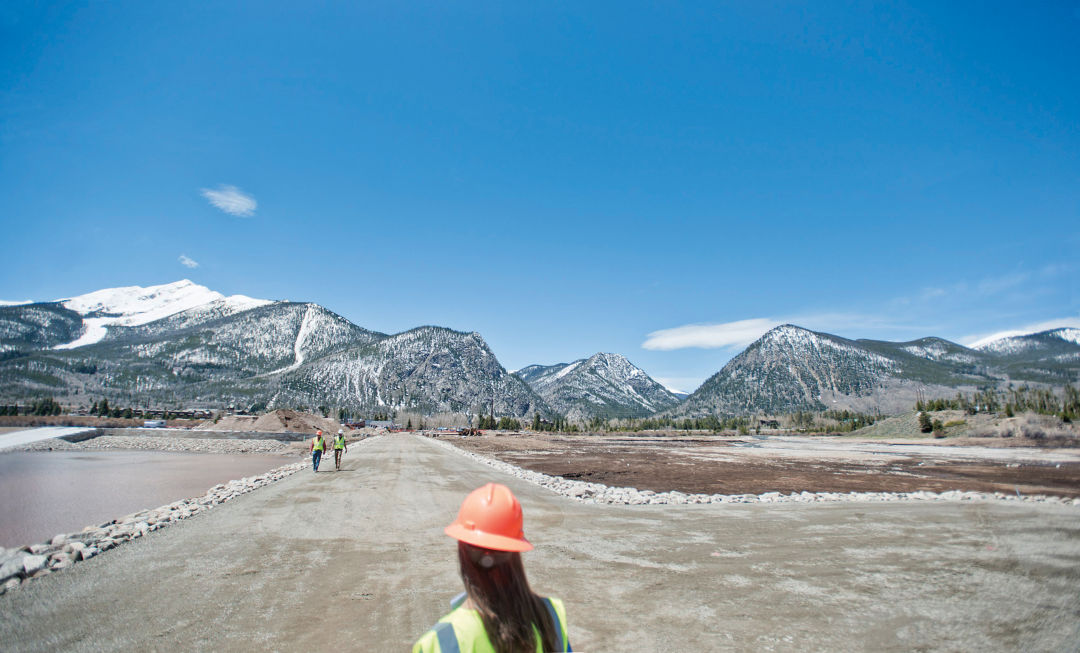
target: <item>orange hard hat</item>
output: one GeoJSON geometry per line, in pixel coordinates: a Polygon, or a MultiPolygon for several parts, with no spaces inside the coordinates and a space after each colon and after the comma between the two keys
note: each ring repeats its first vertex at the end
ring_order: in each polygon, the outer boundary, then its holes
{"type": "Polygon", "coordinates": [[[317,433],[317,435],[322,435],[322,431],[320,430],[318,430],[317,433]]]}
{"type": "Polygon", "coordinates": [[[463,501],[456,520],[443,530],[446,534],[458,540],[478,547],[500,551],[521,552],[530,550],[534,547],[525,539],[523,531],[523,517],[521,505],[506,485],[490,483],[473,491],[463,501]]]}

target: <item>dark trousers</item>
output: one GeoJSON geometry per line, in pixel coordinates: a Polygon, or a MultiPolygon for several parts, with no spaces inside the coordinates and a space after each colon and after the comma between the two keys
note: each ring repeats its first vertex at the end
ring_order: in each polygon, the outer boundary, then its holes
{"type": "Polygon", "coordinates": [[[317,471],[319,466],[322,454],[322,450],[315,450],[312,455],[313,467],[314,471],[317,471]]]}
{"type": "Polygon", "coordinates": [[[340,464],[342,456],[343,450],[341,449],[334,449],[335,468],[340,468],[340,464]]]}

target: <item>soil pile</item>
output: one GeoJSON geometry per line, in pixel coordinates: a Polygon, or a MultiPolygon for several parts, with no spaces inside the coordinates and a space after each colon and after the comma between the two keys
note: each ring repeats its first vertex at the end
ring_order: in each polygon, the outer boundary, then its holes
{"type": "Polygon", "coordinates": [[[339,426],[336,420],[288,409],[282,409],[260,415],[247,416],[237,415],[221,417],[217,422],[208,421],[199,426],[200,430],[245,431],[270,433],[279,432],[289,432],[310,433],[320,429],[329,434],[336,433],[339,426]]]}

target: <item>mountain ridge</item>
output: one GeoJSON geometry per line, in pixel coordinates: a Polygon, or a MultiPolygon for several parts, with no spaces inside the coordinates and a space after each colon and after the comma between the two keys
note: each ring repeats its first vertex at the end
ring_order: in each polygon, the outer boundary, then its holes
{"type": "Polygon", "coordinates": [[[613,418],[643,417],[674,406],[680,399],[622,355],[602,352],[577,361],[546,366],[531,365],[514,372],[533,388],[555,410],[572,419],[585,419],[590,417],[613,418]]]}
{"type": "Polygon", "coordinates": [[[699,416],[710,414],[786,413],[835,409],[890,413],[909,409],[918,397],[944,397],[961,390],[1004,387],[1015,382],[1060,386],[1080,380],[1080,345],[1047,331],[1020,337],[1026,343],[1019,353],[1003,354],[972,349],[941,338],[927,337],[901,343],[866,339],[852,340],[788,324],[773,328],[731,360],[670,413],[674,416],[699,416]]]}

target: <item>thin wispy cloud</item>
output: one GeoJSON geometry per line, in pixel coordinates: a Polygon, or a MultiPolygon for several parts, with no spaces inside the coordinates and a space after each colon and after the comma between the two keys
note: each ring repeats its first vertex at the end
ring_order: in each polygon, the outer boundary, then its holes
{"type": "Polygon", "coordinates": [[[240,217],[250,217],[254,215],[257,207],[257,203],[254,197],[231,185],[219,185],[218,189],[201,189],[201,193],[212,205],[229,214],[240,217]]]}
{"type": "Polygon", "coordinates": [[[1022,272],[997,277],[987,278],[980,281],[976,287],[978,292],[984,295],[995,295],[1022,285],[1028,281],[1031,277],[1030,273],[1022,272]]]}
{"type": "Polygon", "coordinates": [[[193,269],[199,267],[199,263],[196,261],[183,254],[178,257],[178,261],[183,265],[189,268],[193,269]]]}
{"type": "Polygon", "coordinates": [[[665,351],[689,348],[703,348],[708,349],[732,347],[744,347],[754,341],[770,329],[782,323],[768,318],[754,318],[745,320],[716,324],[693,324],[655,331],[649,334],[642,345],[644,349],[665,351]]]}
{"type": "Polygon", "coordinates": [[[895,298],[890,302],[894,305],[910,305],[914,303],[942,301],[947,299],[982,298],[1002,295],[1010,291],[1028,288],[1037,283],[1042,283],[1073,272],[1075,268],[1073,264],[1053,262],[1046,264],[1034,271],[1017,271],[1002,275],[985,277],[973,282],[962,280],[934,287],[927,287],[916,295],[895,298]]]}

